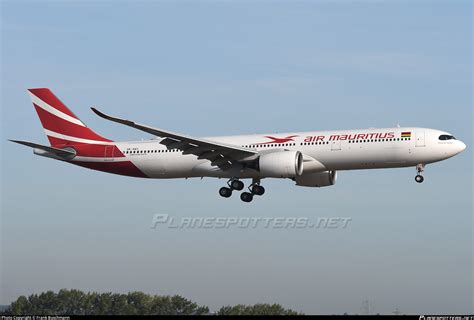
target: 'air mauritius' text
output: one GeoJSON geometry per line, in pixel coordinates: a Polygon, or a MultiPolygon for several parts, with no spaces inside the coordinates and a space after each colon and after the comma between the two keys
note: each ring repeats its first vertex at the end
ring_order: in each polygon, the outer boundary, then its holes
{"type": "Polygon", "coordinates": [[[395,137],[395,132],[386,132],[384,133],[371,133],[353,134],[333,135],[327,136],[323,135],[315,136],[307,136],[304,140],[304,142],[308,142],[327,141],[327,140],[332,141],[343,140],[341,141],[348,140],[356,140],[379,139],[391,139],[395,137]]]}

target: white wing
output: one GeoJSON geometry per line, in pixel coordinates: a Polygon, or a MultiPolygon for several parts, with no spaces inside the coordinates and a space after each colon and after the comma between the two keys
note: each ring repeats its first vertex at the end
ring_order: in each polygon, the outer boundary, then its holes
{"type": "Polygon", "coordinates": [[[102,118],[129,126],[156,136],[165,138],[159,142],[164,145],[169,149],[176,149],[180,150],[185,154],[194,154],[200,159],[206,159],[211,161],[211,165],[226,169],[230,168],[234,163],[252,159],[258,152],[253,150],[235,145],[227,144],[188,136],[157,128],[150,127],[145,125],[138,124],[132,121],[118,118],[105,114],[92,107],[91,109],[102,118]]]}

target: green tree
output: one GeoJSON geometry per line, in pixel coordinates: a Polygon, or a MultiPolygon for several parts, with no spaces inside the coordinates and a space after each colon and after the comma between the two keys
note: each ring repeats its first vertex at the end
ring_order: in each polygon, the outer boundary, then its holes
{"type": "Polygon", "coordinates": [[[208,307],[200,307],[195,303],[189,300],[188,300],[181,296],[177,295],[171,297],[171,307],[174,312],[176,312],[172,314],[181,315],[185,315],[204,314],[209,313],[209,311],[208,307]]]}
{"type": "Polygon", "coordinates": [[[14,301],[6,311],[5,309],[5,313],[18,314],[30,314],[29,309],[29,303],[28,299],[24,296],[20,296],[15,302],[14,301]]]}
{"type": "Polygon", "coordinates": [[[145,294],[142,292],[130,292],[126,297],[129,313],[126,314],[130,314],[138,315],[142,314],[150,314],[151,308],[152,297],[149,295],[145,294]]]}
{"type": "Polygon", "coordinates": [[[108,292],[104,293],[87,293],[77,290],[70,290],[62,289],[57,293],[50,291],[39,294],[33,294],[28,297],[22,296],[12,303],[5,313],[17,315],[22,314],[53,315],[165,315],[189,315],[206,314],[210,312],[207,306],[200,306],[195,303],[180,296],[154,296],[145,294],[141,292],[131,292],[127,294],[121,294],[108,292]]]}
{"type": "Polygon", "coordinates": [[[87,295],[81,291],[77,290],[71,290],[61,289],[58,293],[56,297],[58,301],[58,306],[57,310],[59,314],[67,314],[86,315],[87,306],[87,295]]]}
{"type": "MultiPolygon", "coordinates": [[[[19,315],[26,314],[49,315],[200,315],[209,313],[209,308],[205,306],[200,306],[194,302],[178,295],[172,296],[165,296],[149,295],[142,292],[131,292],[124,294],[107,292],[103,293],[91,292],[85,293],[79,290],[72,290],[62,289],[57,292],[49,291],[39,294],[33,294],[28,297],[21,296],[9,306],[5,314],[19,315]]],[[[218,315],[297,315],[298,313],[290,309],[286,309],[278,304],[257,304],[253,305],[246,305],[224,306],[218,311],[218,315]]]]}
{"type": "Polygon", "coordinates": [[[284,309],[281,305],[277,304],[266,304],[244,305],[240,304],[233,306],[225,306],[220,309],[217,313],[219,315],[298,315],[297,312],[290,309],[284,309]]]}

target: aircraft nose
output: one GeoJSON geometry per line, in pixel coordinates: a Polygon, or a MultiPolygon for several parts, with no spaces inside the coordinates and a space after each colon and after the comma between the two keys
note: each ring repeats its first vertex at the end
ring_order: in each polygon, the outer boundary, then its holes
{"type": "Polygon", "coordinates": [[[458,141],[457,146],[457,153],[459,153],[465,150],[466,148],[466,144],[461,141],[458,141]]]}

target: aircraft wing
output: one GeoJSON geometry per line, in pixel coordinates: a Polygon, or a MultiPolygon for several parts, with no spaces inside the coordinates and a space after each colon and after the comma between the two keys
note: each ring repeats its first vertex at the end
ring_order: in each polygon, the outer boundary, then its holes
{"type": "Polygon", "coordinates": [[[194,154],[200,159],[206,159],[211,161],[211,165],[220,167],[222,169],[226,169],[231,167],[235,163],[255,156],[258,152],[253,150],[235,145],[227,144],[193,137],[161,129],[139,124],[129,120],[117,118],[103,113],[95,108],[91,107],[92,111],[102,118],[129,126],[156,136],[163,138],[160,143],[164,145],[169,149],[179,149],[185,154],[194,154]]]}

